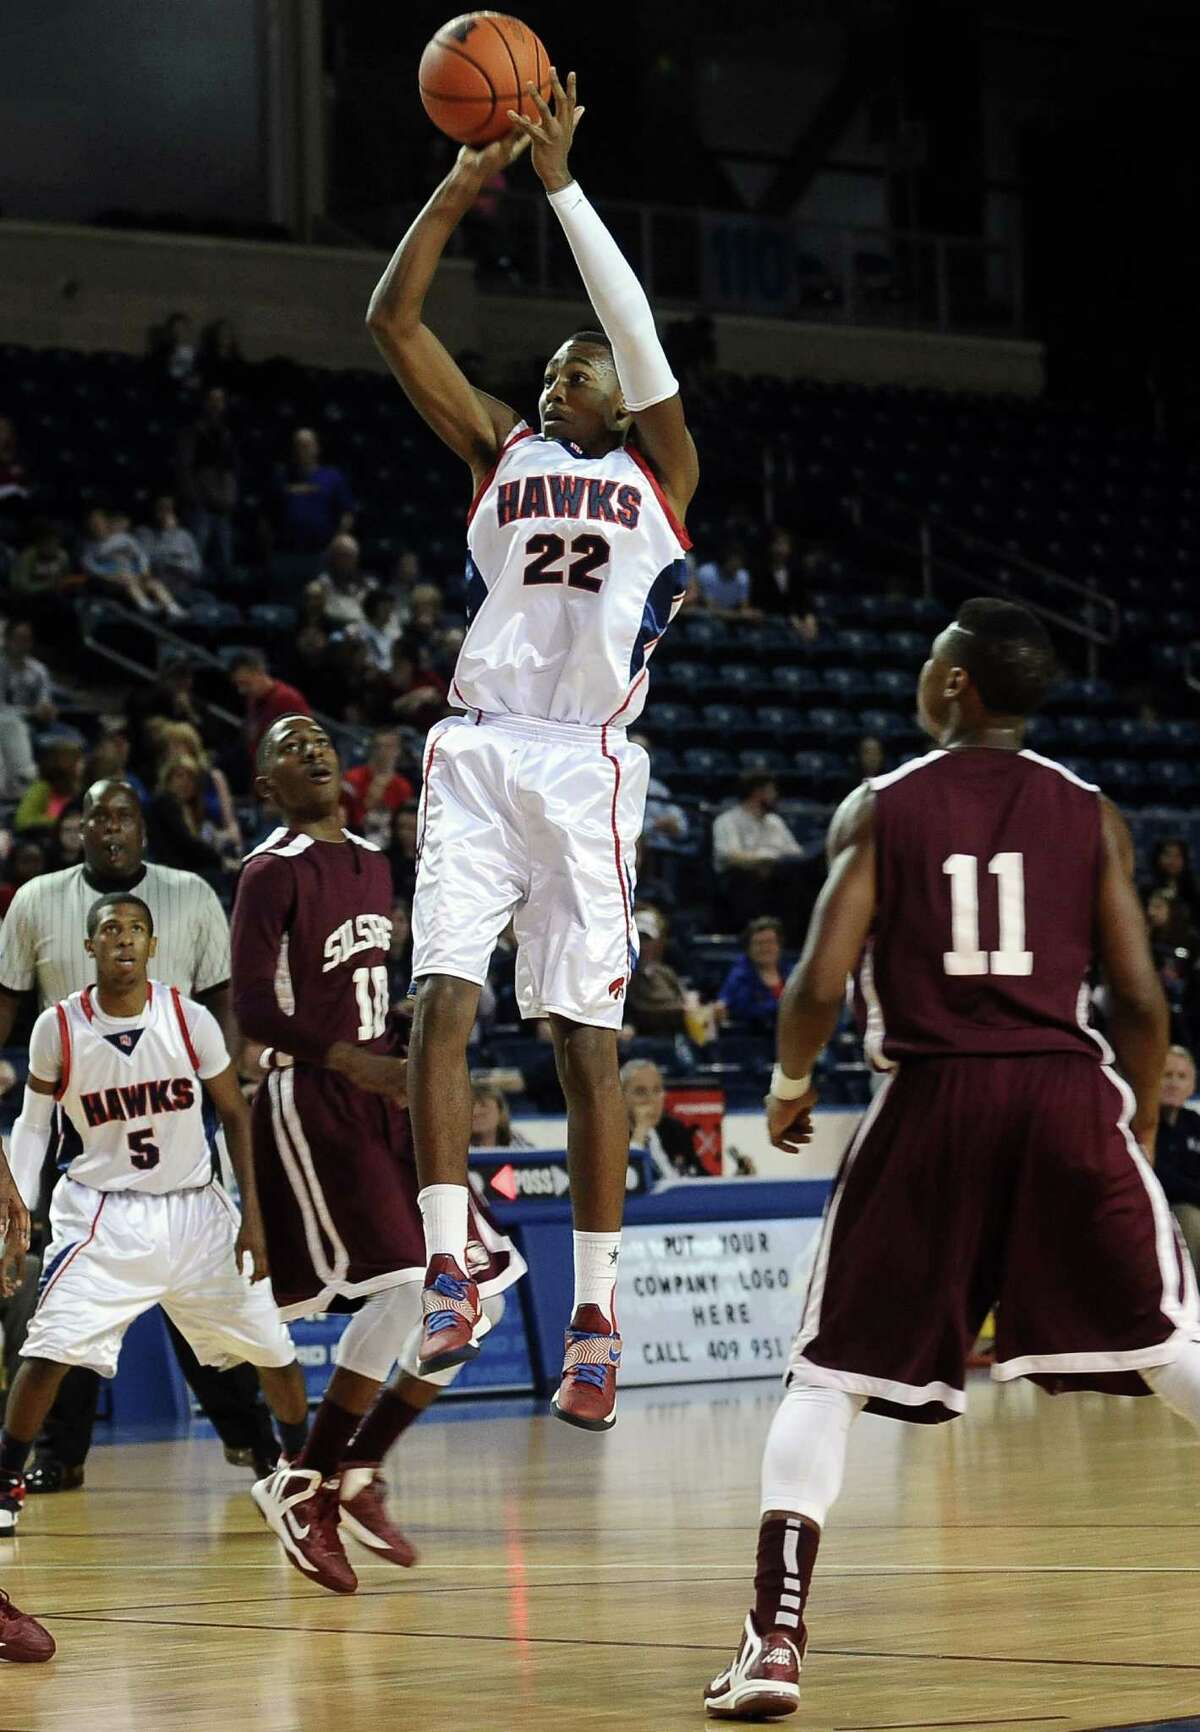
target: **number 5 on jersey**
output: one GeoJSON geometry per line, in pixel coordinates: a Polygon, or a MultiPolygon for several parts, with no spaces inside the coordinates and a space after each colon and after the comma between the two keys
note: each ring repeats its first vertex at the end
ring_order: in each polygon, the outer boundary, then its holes
{"type": "Polygon", "coordinates": [[[1025,896],[1023,856],[1020,852],[999,852],[988,862],[988,872],[997,879],[999,949],[989,953],[979,947],[979,863],[975,855],[953,854],[944,860],[942,870],[950,879],[952,949],[943,953],[943,969],[950,976],[1030,976],[1033,969],[1033,955],[1025,946],[1025,896]]]}

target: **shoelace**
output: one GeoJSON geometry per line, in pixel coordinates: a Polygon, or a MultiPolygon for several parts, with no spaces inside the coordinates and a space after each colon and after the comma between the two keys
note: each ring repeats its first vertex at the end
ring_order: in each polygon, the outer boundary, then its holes
{"type": "Polygon", "coordinates": [[[577,1382],[583,1382],[599,1390],[604,1390],[607,1370],[604,1366],[592,1364],[581,1364],[574,1367],[572,1373],[577,1382]]]}
{"type": "Polygon", "coordinates": [[[436,1278],[432,1285],[432,1290],[442,1297],[461,1301],[466,1299],[468,1282],[464,1279],[458,1279],[447,1272],[443,1271],[436,1278]]]}

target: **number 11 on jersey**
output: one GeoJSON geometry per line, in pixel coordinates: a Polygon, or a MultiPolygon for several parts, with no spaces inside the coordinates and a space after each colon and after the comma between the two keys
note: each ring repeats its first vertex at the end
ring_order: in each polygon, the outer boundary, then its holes
{"type": "Polygon", "coordinates": [[[988,953],[979,947],[979,861],[974,855],[952,854],[944,860],[942,870],[950,879],[952,949],[943,953],[944,970],[950,976],[1028,976],[1033,972],[1033,953],[1025,948],[1025,894],[1023,856],[1020,852],[999,852],[988,862],[988,870],[997,880],[1000,949],[988,953]]]}

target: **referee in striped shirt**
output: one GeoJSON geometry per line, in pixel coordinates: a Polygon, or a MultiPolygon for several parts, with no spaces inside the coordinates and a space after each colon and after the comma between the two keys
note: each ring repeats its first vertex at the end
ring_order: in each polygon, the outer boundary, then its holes
{"type": "MultiPolygon", "coordinates": [[[[129,783],[110,779],[96,783],[85,794],[83,804],[84,863],[33,879],[19,888],[0,927],[0,1047],[7,1045],[24,995],[36,988],[39,1010],[94,982],[94,965],[84,948],[87,911],[100,893],[134,891],[150,908],[158,941],[154,976],[207,1006],[229,1038],[230,945],[227,918],[213,889],[197,875],[145,862],[146,829],[138,797],[129,783]]],[[[278,1449],[267,1410],[260,1400],[257,1376],[247,1364],[222,1372],[201,1365],[168,1321],[168,1329],[186,1379],[223,1440],[229,1460],[252,1456],[260,1477],[273,1466],[278,1449]]],[[[81,1486],[96,1410],[100,1382],[95,1373],[78,1367],[65,1379],[38,1446],[38,1457],[25,1482],[29,1491],[53,1491],[81,1486]]]]}

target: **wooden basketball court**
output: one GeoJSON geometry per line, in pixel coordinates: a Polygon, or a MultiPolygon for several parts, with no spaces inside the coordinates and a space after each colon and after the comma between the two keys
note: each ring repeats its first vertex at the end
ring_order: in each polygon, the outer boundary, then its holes
{"type": "MultiPolygon", "coordinates": [[[[246,1494],[247,1483],[210,1439],[97,1448],[84,1492],[29,1501],[18,1540],[0,1543],[0,1582],[54,1630],[60,1657],[44,1668],[0,1667],[0,1732],[195,1732],[374,1732],[377,1727],[453,1732],[545,1732],[574,1726],[680,1732],[705,1724],[699,1690],[730,1654],[747,1604],[757,1515],[757,1459],[776,1396],[773,1383],[627,1395],[615,1433],[595,1440],[545,1415],[472,1403],[416,1428],[393,1458],[396,1510],[424,1558],[411,1573],[362,1561],[360,1595],[343,1600],[309,1587],[283,1563],[246,1494]]],[[[818,1564],[800,1728],[1099,1728],[1185,1718],[1200,1711],[1200,1454],[1189,1430],[1153,1400],[1119,1401],[997,1389],[975,1380],[970,1417],[930,1430],[867,1417],[854,1428],[847,1483],[818,1564]]]]}

